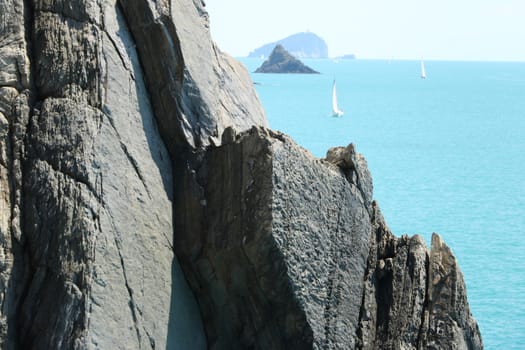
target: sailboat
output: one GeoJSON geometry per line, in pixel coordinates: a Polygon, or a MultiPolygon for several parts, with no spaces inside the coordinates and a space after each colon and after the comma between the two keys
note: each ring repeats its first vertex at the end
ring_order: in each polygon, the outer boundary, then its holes
{"type": "Polygon", "coordinates": [[[421,61],[421,77],[422,79],[426,79],[426,73],[424,63],[425,62],[421,61]]]}
{"type": "Polygon", "coordinates": [[[337,102],[336,83],[335,78],[333,82],[332,95],[332,116],[335,117],[342,117],[344,113],[343,112],[343,111],[339,109],[337,102]]]}

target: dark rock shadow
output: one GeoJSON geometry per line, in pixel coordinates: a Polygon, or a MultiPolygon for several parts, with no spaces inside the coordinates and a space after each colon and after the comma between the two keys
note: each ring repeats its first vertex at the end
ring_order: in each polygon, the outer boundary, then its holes
{"type": "MultiPolygon", "coordinates": [[[[118,34],[125,45],[126,54],[130,57],[133,72],[137,73],[134,80],[138,98],[139,110],[144,130],[151,155],[161,174],[164,187],[169,199],[173,202],[173,182],[172,161],[167,146],[162,138],[151,102],[151,98],[144,80],[144,70],[141,64],[134,39],[131,33],[120,5],[116,4],[116,10],[119,28],[118,34]]],[[[167,327],[166,349],[206,349],[206,339],[199,308],[176,257],[174,251],[171,267],[171,293],[169,309],[169,321],[167,327]]]]}
{"type": "Polygon", "coordinates": [[[200,313],[193,295],[189,287],[179,288],[183,286],[187,286],[187,282],[176,257],[172,260],[172,266],[171,270],[172,276],[172,286],[169,317],[169,329],[166,344],[166,350],[170,349],[206,349],[206,341],[200,313]]]}

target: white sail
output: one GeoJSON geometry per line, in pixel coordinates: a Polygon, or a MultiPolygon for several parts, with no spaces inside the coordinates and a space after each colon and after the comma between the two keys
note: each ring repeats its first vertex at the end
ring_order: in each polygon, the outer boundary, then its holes
{"type": "Polygon", "coordinates": [[[333,83],[332,94],[332,112],[333,116],[337,117],[341,117],[343,115],[343,111],[339,109],[337,101],[336,84],[335,79],[333,83]]]}
{"type": "Polygon", "coordinates": [[[424,63],[425,62],[421,61],[421,78],[424,79],[426,78],[426,73],[424,63]]]}

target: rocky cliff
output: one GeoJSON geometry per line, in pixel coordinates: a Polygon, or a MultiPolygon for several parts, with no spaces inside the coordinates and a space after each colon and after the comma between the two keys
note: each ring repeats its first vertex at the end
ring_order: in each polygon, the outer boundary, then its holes
{"type": "Polygon", "coordinates": [[[325,160],[316,159],[285,135],[255,127],[238,135],[232,130],[225,130],[222,146],[188,153],[186,167],[177,171],[175,208],[176,222],[175,249],[200,304],[210,348],[300,349],[309,348],[350,349],[482,349],[482,344],[478,328],[469,311],[462,275],[450,250],[437,235],[433,236],[431,250],[427,249],[420,236],[395,238],[389,230],[372,196],[373,184],[365,159],[350,146],[330,149],[325,160]]]}
{"type": "Polygon", "coordinates": [[[147,348],[186,349],[285,348],[441,348],[480,349],[482,345],[476,323],[470,315],[462,275],[448,247],[435,235],[429,251],[418,236],[397,238],[390,233],[372,199],[372,181],[363,158],[352,147],[331,149],[326,160],[315,159],[284,135],[270,131],[246,69],[218,50],[209,37],[208,20],[202,1],[30,0],[0,0],[0,342],[2,349],[136,349],[147,348]]]}
{"type": "Polygon", "coordinates": [[[209,39],[207,19],[200,3],[88,1],[1,1],[0,5],[0,40],[1,202],[0,340],[3,348],[176,348],[204,348],[206,343],[197,304],[185,281],[173,251],[173,157],[179,148],[216,143],[224,128],[233,125],[242,130],[254,124],[267,125],[245,69],[218,50],[209,39]],[[246,91],[237,97],[233,91],[246,91]]]}

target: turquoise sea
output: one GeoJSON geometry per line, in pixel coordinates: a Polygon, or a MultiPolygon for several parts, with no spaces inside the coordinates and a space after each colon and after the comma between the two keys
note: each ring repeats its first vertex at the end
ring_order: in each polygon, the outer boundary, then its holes
{"type": "MultiPolygon", "coordinates": [[[[251,74],[272,128],[287,133],[316,156],[323,157],[329,147],[354,143],[357,150],[365,156],[374,179],[374,194],[392,231],[396,234],[422,234],[429,243],[432,231],[440,233],[456,255],[465,278],[471,310],[479,324],[486,349],[525,349],[525,63],[425,61],[427,80],[420,79],[420,61],[344,60],[305,60],[306,64],[322,73],[318,75],[295,75],[251,74]],[[331,87],[334,77],[337,82],[339,106],[346,114],[341,118],[331,118],[331,87]]],[[[263,62],[258,59],[241,59],[251,73],[263,62]]]]}

